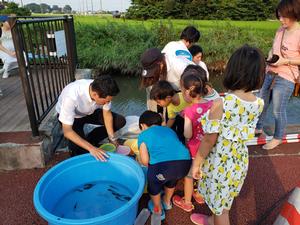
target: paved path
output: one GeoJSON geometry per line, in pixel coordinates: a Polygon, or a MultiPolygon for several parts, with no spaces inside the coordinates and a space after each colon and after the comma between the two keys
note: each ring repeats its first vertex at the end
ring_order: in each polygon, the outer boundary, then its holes
{"type": "MultiPolygon", "coordinates": [[[[250,147],[250,159],[249,172],[239,197],[237,198],[232,207],[231,214],[231,221],[232,225],[256,225],[258,221],[269,208],[280,198],[300,182],[300,144],[285,144],[270,152],[266,152],[257,147],[250,147]]],[[[32,201],[32,196],[34,188],[40,177],[53,165],[65,158],[67,154],[61,154],[56,156],[50,165],[44,169],[22,170],[6,172],[8,171],[0,171],[0,225],[46,225],[47,223],[37,215],[34,209],[32,201]]],[[[190,214],[182,211],[175,206],[171,211],[167,212],[165,225],[192,225],[189,219],[190,214]]],[[[274,221],[280,210],[281,204],[270,214],[260,225],[271,225],[274,221]]],[[[207,206],[196,206],[195,212],[209,213],[207,206]]],[[[140,201],[140,208],[145,207],[149,197],[145,194],[140,201]]],[[[181,181],[178,185],[178,189],[177,193],[182,194],[183,187],[181,181]]],[[[146,225],[150,225],[149,221],[146,225]]]]}

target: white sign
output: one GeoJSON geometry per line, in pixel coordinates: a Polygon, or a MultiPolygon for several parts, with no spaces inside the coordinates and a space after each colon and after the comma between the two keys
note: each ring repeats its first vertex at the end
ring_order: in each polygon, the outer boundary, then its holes
{"type": "Polygon", "coordinates": [[[54,32],[55,38],[56,47],[57,53],[57,57],[60,57],[67,56],[66,41],[65,37],[65,33],[64,30],[59,30],[61,31],[56,31],[54,32]]]}

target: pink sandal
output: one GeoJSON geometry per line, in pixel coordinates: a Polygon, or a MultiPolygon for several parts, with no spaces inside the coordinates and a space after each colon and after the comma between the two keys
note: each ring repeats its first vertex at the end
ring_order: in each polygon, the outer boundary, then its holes
{"type": "Polygon", "coordinates": [[[175,195],[175,197],[174,195],[172,199],[173,203],[173,204],[187,212],[191,212],[194,208],[194,206],[191,202],[190,204],[185,203],[184,198],[185,197],[181,197],[177,195],[175,195]]]}
{"type": "Polygon", "coordinates": [[[199,225],[209,225],[208,220],[208,216],[207,216],[203,214],[193,213],[190,217],[191,220],[194,224],[199,225]]]}
{"type": "Polygon", "coordinates": [[[201,195],[197,192],[194,191],[192,195],[193,195],[194,200],[199,204],[205,204],[205,201],[203,197],[201,196],[203,195],[201,195]]]}

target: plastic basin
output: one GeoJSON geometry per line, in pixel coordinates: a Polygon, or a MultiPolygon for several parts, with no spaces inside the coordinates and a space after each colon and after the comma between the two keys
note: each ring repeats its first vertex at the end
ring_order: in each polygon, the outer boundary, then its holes
{"type": "MultiPolygon", "coordinates": [[[[145,179],[143,171],[137,162],[128,157],[109,152],[110,158],[107,162],[98,161],[89,154],[74,157],[58,164],[44,174],[37,184],[34,191],[33,200],[35,208],[39,215],[47,221],[51,225],[96,225],[100,224],[111,225],[132,225],[135,220],[138,208],[138,202],[143,192],[145,183],[145,179]],[[102,215],[97,215],[90,218],[71,218],[67,216],[62,216],[64,212],[60,215],[56,212],[59,204],[64,197],[74,189],[78,195],[93,189],[88,185],[107,183],[108,181],[126,188],[132,195],[117,209],[102,215]],[[83,190],[87,187],[91,188],[90,190],[83,190]]],[[[107,203],[103,202],[97,202],[96,206],[105,208],[107,203]]],[[[84,202],[88,203],[90,199],[86,198],[84,202]]],[[[67,206],[59,206],[64,210],[67,206]]],[[[104,190],[96,189],[100,192],[104,190]]],[[[77,202],[74,207],[76,209],[77,202]]]]}
{"type": "Polygon", "coordinates": [[[115,145],[114,145],[110,143],[104,143],[106,144],[102,144],[99,148],[101,148],[101,149],[106,151],[109,152],[115,152],[116,150],[116,149],[115,145]]]}
{"type": "Polygon", "coordinates": [[[119,145],[116,149],[116,153],[124,155],[129,155],[131,151],[130,147],[129,147],[125,145],[119,145]]]}

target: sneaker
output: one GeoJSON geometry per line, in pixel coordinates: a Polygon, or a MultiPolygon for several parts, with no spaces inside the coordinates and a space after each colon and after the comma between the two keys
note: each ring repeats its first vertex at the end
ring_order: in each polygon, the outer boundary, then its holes
{"type": "Polygon", "coordinates": [[[6,79],[7,77],[8,79],[8,75],[9,76],[7,71],[4,71],[3,74],[2,78],[6,79]]]}
{"type": "Polygon", "coordinates": [[[165,210],[171,210],[173,206],[171,201],[169,205],[167,205],[162,199],[161,203],[162,201],[162,208],[165,210]]]}
{"type": "Polygon", "coordinates": [[[187,204],[189,203],[185,203],[184,197],[181,197],[177,195],[175,195],[175,197],[174,195],[172,199],[173,203],[173,204],[187,212],[191,212],[194,208],[194,205],[191,203],[187,204]]]}
{"type": "Polygon", "coordinates": [[[154,212],[153,214],[152,212],[151,219],[151,225],[161,225],[161,220],[162,222],[161,215],[158,213],[154,212]]]}
{"type": "MultiPolygon", "coordinates": [[[[148,207],[149,211],[153,214],[155,213],[154,210],[153,200],[152,202],[151,198],[148,203],[148,207]]],[[[162,209],[161,214],[161,220],[162,222],[165,218],[165,214],[164,209],[165,208],[161,207],[161,211],[162,209]]]]}
{"type": "Polygon", "coordinates": [[[204,197],[203,199],[202,195],[195,191],[194,191],[192,195],[195,201],[199,204],[205,204],[204,197]]]}
{"type": "Polygon", "coordinates": [[[194,224],[199,225],[209,225],[208,220],[208,216],[201,214],[197,213],[193,213],[190,217],[191,220],[194,224]]]}
{"type": "Polygon", "coordinates": [[[166,210],[171,210],[173,206],[172,202],[171,201],[169,205],[164,202],[164,191],[162,191],[161,194],[161,204],[163,209],[166,210]]]}
{"type": "Polygon", "coordinates": [[[5,70],[6,69],[2,68],[0,70],[0,74],[3,74],[5,70]]]}

